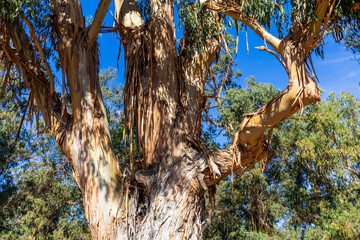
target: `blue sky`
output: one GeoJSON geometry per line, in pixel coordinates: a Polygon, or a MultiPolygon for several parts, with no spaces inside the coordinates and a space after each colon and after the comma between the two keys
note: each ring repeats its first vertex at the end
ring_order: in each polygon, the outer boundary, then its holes
{"type": "MultiPolygon", "coordinates": [[[[325,95],[333,91],[340,93],[343,91],[349,91],[354,94],[358,98],[360,98],[360,90],[358,89],[360,81],[360,64],[355,60],[353,55],[350,51],[346,51],[343,46],[336,44],[329,36],[325,42],[327,43],[324,47],[324,51],[325,55],[324,59],[313,55],[313,61],[316,72],[319,79],[319,86],[325,91],[325,95]]],[[[283,89],[287,86],[288,79],[285,71],[282,66],[275,57],[266,52],[262,52],[254,48],[254,47],[263,45],[263,41],[249,30],[248,33],[250,54],[247,56],[245,33],[240,31],[238,53],[235,61],[238,69],[244,73],[239,85],[244,86],[244,80],[253,75],[257,81],[265,83],[272,83],[276,88],[283,89]]],[[[101,34],[99,39],[100,61],[100,69],[111,67],[117,67],[117,58],[120,42],[112,33],[101,34]]],[[[94,16],[99,1],[89,0],[91,1],[83,1],[83,12],[84,16],[94,16]]],[[[114,6],[112,1],[103,25],[108,26],[113,26],[113,18],[110,12],[114,13],[114,6]]],[[[122,55],[119,62],[119,72],[118,76],[121,83],[124,84],[124,56],[122,55]]]]}

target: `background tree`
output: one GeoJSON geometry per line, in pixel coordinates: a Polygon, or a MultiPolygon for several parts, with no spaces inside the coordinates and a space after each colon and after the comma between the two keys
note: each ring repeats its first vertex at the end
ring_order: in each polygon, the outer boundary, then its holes
{"type": "Polygon", "coordinates": [[[31,1],[22,2],[7,0],[1,10],[1,57],[4,63],[4,75],[2,88],[6,90],[15,80],[8,74],[11,69],[16,70],[25,92],[29,94],[29,113],[41,114],[45,123],[45,131],[50,132],[69,162],[75,179],[82,193],[86,217],[93,238],[102,238],[199,239],[204,225],[204,192],[231,173],[250,169],[259,161],[269,154],[269,138],[264,133],[305,106],[318,101],[320,96],[311,68],[311,53],[320,47],[326,30],[334,28],[340,33],[351,20],[358,18],[359,12],[353,10],[354,1],[269,1],[241,1],[237,2],[207,1],[206,5],[180,2],[180,15],[185,31],[178,49],[176,44],[173,1],[149,1],[140,12],[135,1],[115,1],[115,15],[117,27],[108,31],[118,31],[124,48],[127,71],[124,92],[124,105],[125,125],[129,130],[130,163],[127,169],[121,171],[113,148],[105,106],[99,83],[97,38],[110,1],[104,0],[100,2],[90,26],[86,27],[80,4],[77,0],[31,1]],[[219,49],[221,40],[225,43],[221,28],[222,13],[241,22],[254,31],[265,41],[265,46],[259,48],[276,56],[283,65],[289,75],[289,85],[284,91],[259,109],[247,115],[240,124],[233,140],[233,146],[225,150],[209,152],[200,138],[202,130],[201,113],[206,105],[205,86],[210,67],[219,49]],[[55,91],[57,85],[49,61],[55,59],[62,70],[61,94],[55,91]],[[268,32],[272,23],[278,27],[278,38],[268,32]],[[142,160],[134,162],[134,140],[142,160]],[[284,11],[284,5],[289,6],[290,11],[284,11]]]}
{"type": "MultiPolygon", "coordinates": [[[[346,47],[347,49],[352,51],[357,59],[359,61],[360,61],[359,57],[360,49],[360,43],[359,45],[360,39],[359,31],[360,25],[360,19],[359,17],[354,19],[346,26],[345,31],[345,35],[343,43],[346,47]]],[[[353,5],[353,7],[351,11],[359,11],[360,7],[360,3],[358,2],[353,5]]],[[[335,40],[340,41],[341,41],[342,37],[343,36],[338,36],[340,37],[335,40]]]]}

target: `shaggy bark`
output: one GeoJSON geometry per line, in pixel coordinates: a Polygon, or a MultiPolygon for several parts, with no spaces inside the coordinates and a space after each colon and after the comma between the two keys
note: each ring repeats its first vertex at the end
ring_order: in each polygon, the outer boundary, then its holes
{"type": "MultiPolygon", "coordinates": [[[[13,42],[1,40],[1,48],[8,60],[19,66],[25,82],[32,93],[50,131],[71,164],[76,181],[82,191],[86,215],[94,239],[200,239],[206,222],[204,214],[205,206],[205,191],[233,172],[241,174],[250,169],[259,161],[268,155],[270,137],[264,134],[267,129],[272,128],[305,106],[320,101],[319,90],[306,65],[311,48],[315,48],[321,38],[320,21],[324,19],[328,4],[319,4],[318,14],[319,20],[308,29],[279,40],[266,31],[256,20],[243,15],[239,6],[231,2],[209,1],[206,6],[213,11],[226,14],[242,22],[251,28],[274,49],[269,50],[266,46],[258,48],[276,56],[286,69],[289,77],[288,87],[278,96],[258,110],[246,116],[236,134],[233,147],[226,150],[209,152],[201,141],[201,114],[205,104],[204,87],[209,68],[219,48],[219,39],[211,39],[201,53],[197,52],[191,57],[177,56],[174,20],[174,1],[168,0],[151,2],[152,18],[150,22],[144,23],[135,1],[115,0],[115,15],[124,48],[127,67],[124,93],[126,123],[130,131],[130,151],[134,149],[134,129],[136,129],[136,143],[143,159],[135,165],[132,153],[130,159],[130,171],[121,172],[112,147],[106,114],[98,80],[98,51],[96,40],[110,1],[101,0],[93,22],[87,29],[78,0],[54,0],[52,4],[54,30],[58,39],[56,47],[63,72],[63,82],[70,89],[71,115],[66,109],[65,103],[54,91],[54,84],[35,53],[41,51],[39,44],[32,45],[29,37],[19,20],[11,29],[3,21],[1,33],[13,42]]],[[[36,40],[35,32],[31,32],[31,38],[36,40]]]]}

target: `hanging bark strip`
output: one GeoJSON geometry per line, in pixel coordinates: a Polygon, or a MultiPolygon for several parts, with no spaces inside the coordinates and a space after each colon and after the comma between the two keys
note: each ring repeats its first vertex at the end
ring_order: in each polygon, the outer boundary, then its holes
{"type": "Polygon", "coordinates": [[[48,74],[48,77],[50,81],[50,94],[54,94],[54,81],[53,77],[52,72],[48,63],[43,49],[42,48],[40,43],[35,33],[34,27],[30,21],[23,15],[20,16],[20,17],[26,24],[28,26],[30,30],[30,34],[35,43],[36,46],[39,52],[41,57],[41,61],[44,63],[46,70],[48,74]]]}
{"type": "Polygon", "coordinates": [[[151,21],[139,27],[127,28],[118,23],[122,41],[125,51],[126,77],[126,81],[124,89],[124,113],[126,125],[130,131],[129,139],[130,143],[130,168],[132,179],[134,176],[134,130],[135,126],[137,130],[137,138],[136,140],[139,151],[143,154],[143,161],[145,165],[149,165],[152,160],[160,128],[158,120],[154,119],[153,110],[157,103],[154,99],[154,91],[152,87],[152,67],[153,51],[152,46],[153,42],[150,31],[151,25],[151,21]],[[144,145],[144,141],[150,144],[144,145]]]}

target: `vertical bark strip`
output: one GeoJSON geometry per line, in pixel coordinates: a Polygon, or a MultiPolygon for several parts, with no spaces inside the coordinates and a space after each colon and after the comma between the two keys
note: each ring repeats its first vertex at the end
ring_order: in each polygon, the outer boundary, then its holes
{"type": "MultiPolygon", "coordinates": [[[[177,59],[175,33],[173,14],[173,1],[168,1],[162,2],[152,1],[153,17],[151,21],[139,26],[141,22],[138,18],[138,13],[132,2],[124,2],[116,1],[116,11],[117,21],[121,24],[120,29],[120,33],[125,52],[125,58],[127,66],[126,75],[126,81],[124,90],[125,114],[129,129],[136,127],[137,139],[137,146],[143,156],[142,168],[147,168],[157,161],[160,156],[166,154],[161,151],[167,151],[173,144],[170,139],[166,139],[166,136],[181,134],[178,130],[173,127],[183,114],[180,105],[180,84],[177,72],[177,59]]],[[[132,134],[130,140],[132,145],[132,134]]]]}

